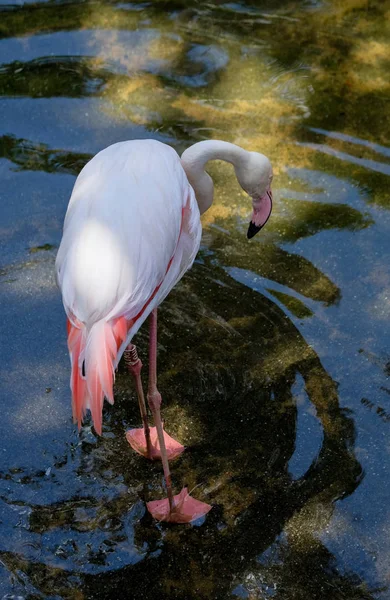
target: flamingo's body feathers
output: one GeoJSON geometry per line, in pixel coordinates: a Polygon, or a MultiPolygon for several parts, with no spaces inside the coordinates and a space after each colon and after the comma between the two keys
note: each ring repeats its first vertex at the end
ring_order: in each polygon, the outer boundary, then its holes
{"type": "Polygon", "coordinates": [[[56,262],[57,277],[69,321],[68,342],[72,365],[71,382],[74,418],[80,424],[88,407],[91,411],[96,431],[100,433],[104,396],[113,403],[114,370],[124,350],[147,316],[165,297],[193,262],[199,247],[201,233],[200,216],[193,189],[189,183],[178,156],[172,148],[153,139],[118,143],[100,152],[84,167],[75,183],[65,220],[64,231],[56,262]]]}

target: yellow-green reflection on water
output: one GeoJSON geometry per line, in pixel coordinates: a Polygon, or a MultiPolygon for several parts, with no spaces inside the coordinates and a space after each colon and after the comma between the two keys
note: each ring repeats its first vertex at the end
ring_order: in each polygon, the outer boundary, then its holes
{"type": "MultiPolygon", "coordinates": [[[[389,166],[389,10],[380,0],[261,2],[48,2],[0,6],[0,167],[3,179],[0,231],[4,265],[0,273],[4,321],[2,454],[0,458],[0,597],[88,599],[93,598],[258,599],[387,599],[389,581],[388,502],[390,397],[388,335],[390,302],[388,186],[389,166]],[[138,137],[156,137],[181,151],[196,140],[221,138],[267,154],[275,165],[273,217],[259,236],[249,243],[245,235],[250,207],[228,164],[210,164],[216,191],[214,206],[205,214],[202,248],[195,266],[160,308],[159,377],[167,429],[189,448],[173,466],[173,483],[178,490],[184,484],[215,507],[204,522],[194,527],[166,527],[155,524],[145,512],[144,501],[164,495],[160,468],[133,455],[124,438],[124,429],[140,423],[133,388],[123,368],[118,371],[115,407],[105,410],[103,438],[96,438],[88,423],[80,434],[71,426],[63,313],[51,273],[66,203],[75,177],[90,157],[108,143],[138,137]]],[[[136,337],[146,364],[147,328],[136,337]]]]}

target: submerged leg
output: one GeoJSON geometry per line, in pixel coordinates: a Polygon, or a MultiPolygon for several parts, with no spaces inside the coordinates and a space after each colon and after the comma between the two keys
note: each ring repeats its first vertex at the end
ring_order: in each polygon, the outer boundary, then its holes
{"type": "Polygon", "coordinates": [[[157,388],[157,309],[154,309],[150,318],[150,344],[149,367],[148,402],[153,415],[156,428],[167,491],[168,498],[163,500],[154,501],[147,503],[147,507],[152,516],[161,521],[166,521],[180,523],[187,523],[207,513],[211,508],[211,506],[191,498],[185,488],[177,495],[173,497],[169,463],[169,458],[174,457],[181,453],[185,448],[164,432],[160,411],[161,401],[161,396],[157,388]]]}

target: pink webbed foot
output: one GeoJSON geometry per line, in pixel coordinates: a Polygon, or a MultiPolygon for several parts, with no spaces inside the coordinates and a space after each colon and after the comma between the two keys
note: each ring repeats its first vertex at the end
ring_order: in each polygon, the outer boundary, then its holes
{"type": "MultiPolygon", "coordinates": [[[[134,450],[143,456],[152,460],[161,460],[161,454],[156,427],[150,427],[151,454],[148,453],[144,430],[143,428],[133,429],[126,431],[126,437],[128,442],[134,450]]],[[[164,439],[166,447],[168,460],[171,460],[179,456],[185,449],[185,447],[170,436],[164,431],[164,439]]]]}
{"type": "Polygon", "coordinates": [[[149,512],[156,520],[180,524],[189,523],[205,515],[211,510],[212,506],[201,501],[195,499],[190,496],[186,487],[181,490],[181,492],[173,497],[174,507],[172,511],[170,511],[169,502],[168,498],[160,500],[152,501],[147,503],[147,508],[149,512]]]}

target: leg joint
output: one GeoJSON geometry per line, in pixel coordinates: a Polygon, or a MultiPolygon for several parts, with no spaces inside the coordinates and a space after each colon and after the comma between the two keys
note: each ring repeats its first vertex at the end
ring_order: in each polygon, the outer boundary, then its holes
{"type": "Polygon", "coordinates": [[[162,399],[161,395],[158,391],[157,389],[154,390],[149,392],[147,396],[148,401],[150,408],[153,412],[160,409],[161,403],[162,403],[162,399]]]}

